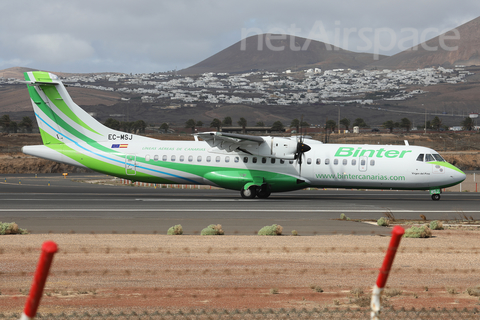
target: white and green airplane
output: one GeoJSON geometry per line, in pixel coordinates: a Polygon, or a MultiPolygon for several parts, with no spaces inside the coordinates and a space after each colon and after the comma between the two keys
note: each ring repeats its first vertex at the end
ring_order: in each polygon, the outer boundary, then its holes
{"type": "Polygon", "coordinates": [[[309,187],[332,188],[429,190],[433,200],[439,200],[442,189],[462,182],[467,177],[462,171],[447,162],[433,149],[417,146],[334,144],[324,144],[318,141],[301,137],[285,137],[255,136],[217,132],[197,133],[194,141],[164,141],[114,130],[102,125],[74,103],[58,76],[47,72],[33,71],[24,74],[44,145],[24,146],[22,151],[27,154],[89,169],[99,172],[136,181],[163,184],[204,184],[240,191],[242,198],[268,198],[272,192],[292,191],[309,187]]]}

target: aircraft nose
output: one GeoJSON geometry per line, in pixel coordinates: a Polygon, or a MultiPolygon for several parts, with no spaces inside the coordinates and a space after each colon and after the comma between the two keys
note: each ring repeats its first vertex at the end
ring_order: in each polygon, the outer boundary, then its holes
{"type": "Polygon", "coordinates": [[[466,178],[466,174],[462,171],[460,169],[456,168],[456,170],[454,170],[452,174],[452,178],[458,183],[459,183],[465,180],[466,178]]]}

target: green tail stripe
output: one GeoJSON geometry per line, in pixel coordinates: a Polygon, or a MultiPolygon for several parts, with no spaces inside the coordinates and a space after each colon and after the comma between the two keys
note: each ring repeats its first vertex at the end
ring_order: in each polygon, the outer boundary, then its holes
{"type": "Polygon", "coordinates": [[[64,130],[71,134],[80,140],[97,149],[104,152],[111,154],[115,154],[121,156],[122,154],[115,152],[108,148],[104,147],[96,142],[96,141],[86,136],[79,132],[74,128],[72,127],[62,119],[55,114],[46,104],[41,98],[33,87],[28,87],[32,98],[37,105],[47,116],[64,130]]]}
{"type": "MultiPolygon", "coordinates": [[[[36,81],[47,82],[52,82],[52,80],[48,72],[38,71],[34,71],[36,72],[32,72],[32,74],[34,77],[36,81]]],[[[26,72],[25,75],[27,74],[26,72]]]]}
{"type": "Polygon", "coordinates": [[[79,125],[84,128],[96,134],[102,135],[91,128],[80,119],[68,106],[63,100],[56,87],[48,85],[46,86],[39,86],[44,92],[49,99],[54,103],[57,108],[63,112],[66,116],[79,125]]]}

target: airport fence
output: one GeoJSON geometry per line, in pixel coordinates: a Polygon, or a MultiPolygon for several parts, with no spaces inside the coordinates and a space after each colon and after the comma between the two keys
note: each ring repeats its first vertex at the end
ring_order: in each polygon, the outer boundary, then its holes
{"type": "MultiPolygon", "coordinates": [[[[247,320],[276,319],[346,319],[370,319],[370,309],[314,309],[310,310],[304,309],[281,309],[277,310],[269,309],[264,309],[252,310],[248,309],[246,310],[213,310],[209,311],[201,310],[179,311],[163,311],[123,312],[115,313],[111,312],[83,313],[63,313],[59,314],[47,313],[40,313],[36,315],[36,319],[59,319],[88,320],[92,319],[133,320],[137,319],[182,320],[232,320],[243,319],[247,320]]],[[[480,310],[475,308],[458,310],[458,309],[408,309],[402,308],[398,309],[391,308],[382,310],[381,319],[409,320],[416,319],[436,319],[440,320],[455,319],[480,319],[480,310]]],[[[0,319],[19,319],[20,315],[15,313],[11,314],[6,314],[0,313],[0,319]]]]}

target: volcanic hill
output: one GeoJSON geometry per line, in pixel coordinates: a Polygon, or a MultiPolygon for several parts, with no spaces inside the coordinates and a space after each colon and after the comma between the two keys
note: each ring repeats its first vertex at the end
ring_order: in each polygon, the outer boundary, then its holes
{"type": "Polygon", "coordinates": [[[373,63],[367,67],[371,68],[415,69],[438,66],[451,67],[458,65],[470,66],[475,65],[480,65],[480,17],[476,18],[437,37],[431,39],[421,44],[394,55],[373,63]]]}
{"type": "Polygon", "coordinates": [[[309,39],[289,35],[269,34],[261,34],[246,38],[202,61],[188,68],[179,71],[180,74],[201,74],[207,72],[216,72],[239,73],[259,70],[266,71],[283,71],[287,69],[302,69],[315,67],[324,69],[341,68],[347,68],[360,69],[369,64],[374,62],[374,54],[364,53],[358,53],[342,49],[326,43],[309,39]]]}

